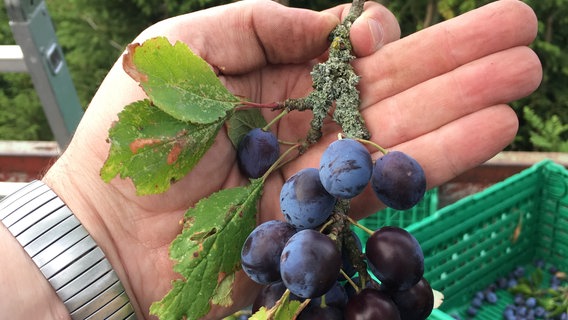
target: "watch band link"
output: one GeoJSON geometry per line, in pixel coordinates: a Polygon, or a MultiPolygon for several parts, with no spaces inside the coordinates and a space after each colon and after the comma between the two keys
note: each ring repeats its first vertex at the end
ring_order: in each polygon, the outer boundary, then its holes
{"type": "Polygon", "coordinates": [[[72,319],[137,319],[127,295],[115,272],[102,251],[66,205],[48,186],[37,180],[28,184],[0,201],[0,219],[29,255],[61,299],[69,311],[72,319]]]}

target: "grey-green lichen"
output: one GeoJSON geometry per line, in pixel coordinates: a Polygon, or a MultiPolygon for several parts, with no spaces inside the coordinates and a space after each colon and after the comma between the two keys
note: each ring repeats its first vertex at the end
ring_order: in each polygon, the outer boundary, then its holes
{"type": "Polygon", "coordinates": [[[285,106],[289,109],[301,110],[312,109],[313,117],[307,139],[308,143],[313,143],[321,137],[323,122],[335,102],[335,109],[333,113],[333,120],[339,124],[347,137],[369,139],[370,135],[359,111],[360,100],[357,85],[359,81],[359,77],[354,71],[350,63],[355,58],[352,54],[352,45],[349,38],[349,33],[352,23],[362,13],[364,1],[355,0],[347,17],[330,34],[331,44],[329,50],[329,58],[324,62],[315,65],[311,73],[314,90],[306,97],[302,99],[292,99],[285,102],[285,106]]]}

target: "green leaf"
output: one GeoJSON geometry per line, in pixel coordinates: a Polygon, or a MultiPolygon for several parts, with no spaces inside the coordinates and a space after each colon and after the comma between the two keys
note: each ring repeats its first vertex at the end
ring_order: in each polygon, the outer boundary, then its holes
{"type": "Polygon", "coordinates": [[[294,318],[294,315],[297,315],[303,306],[299,301],[286,299],[284,302],[276,305],[271,309],[267,311],[266,307],[262,307],[255,313],[248,320],[289,320],[294,318]]]}
{"type": "Polygon", "coordinates": [[[203,317],[210,309],[210,303],[222,302],[223,306],[227,304],[228,291],[232,284],[231,280],[225,282],[225,277],[230,276],[240,268],[240,254],[242,245],[256,224],[256,204],[261,195],[263,187],[263,179],[256,179],[248,186],[221,190],[207,198],[200,200],[195,207],[188,210],[185,215],[183,232],[170,245],[170,256],[176,263],[173,269],[181,275],[184,279],[174,281],[171,291],[160,301],[153,304],[150,309],[151,314],[158,316],[161,320],[196,319],[203,317]]]}
{"type": "Polygon", "coordinates": [[[533,288],[538,288],[541,284],[543,280],[543,272],[540,268],[536,268],[531,274],[530,277],[530,281],[533,288]]]}
{"type": "Polygon", "coordinates": [[[267,123],[261,113],[259,109],[247,109],[245,110],[239,110],[234,113],[227,122],[228,135],[232,143],[236,148],[243,137],[251,130],[255,128],[260,128],[265,127],[267,123]]]}
{"type": "Polygon", "coordinates": [[[142,44],[133,44],[128,47],[128,53],[124,56],[123,65],[126,72],[134,79],[138,81],[154,105],[179,120],[202,124],[206,124],[216,122],[220,119],[226,117],[227,112],[233,109],[240,100],[228,91],[220,81],[211,68],[203,59],[193,53],[188,46],[178,41],[173,47],[165,37],[151,38],[142,44]]]}
{"type": "Polygon", "coordinates": [[[169,188],[171,183],[184,177],[198,162],[212,144],[224,122],[223,117],[214,123],[200,125],[181,121],[174,118],[154,106],[147,100],[131,103],[118,115],[119,119],[109,131],[109,140],[111,144],[109,155],[101,170],[101,176],[104,181],[108,182],[118,174],[122,178],[131,177],[138,194],[142,195],[160,193],[165,191],[169,188]]]}
{"type": "MultiPolygon", "coordinates": [[[[532,295],[533,291],[531,287],[528,283],[529,282],[523,282],[525,283],[520,283],[517,285],[511,288],[510,291],[513,293],[518,293],[526,295],[532,295]]],[[[522,279],[518,281],[520,282],[522,279]]]]}

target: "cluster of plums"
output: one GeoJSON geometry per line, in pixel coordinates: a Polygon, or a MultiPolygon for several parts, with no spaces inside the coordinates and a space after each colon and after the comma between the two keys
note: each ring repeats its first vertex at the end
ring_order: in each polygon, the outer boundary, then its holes
{"type": "MultiPolygon", "coordinates": [[[[423,278],[424,258],[419,244],[413,236],[402,228],[385,226],[375,231],[365,245],[365,261],[378,281],[357,286],[355,291],[350,283],[345,284],[346,271],[350,267],[341,246],[318,228],[333,214],[337,199],[350,199],[358,195],[370,184],[378,198],[388,206],[400,210],[410,208],[420,201],[425,194],[426,184],[424,172],[418,162],[403,152],[391,151],[374,161],[364,144],[357,140],[345,138],[332,142],[321,156],[319,168],[307,168],[300,170],[285,182],[280,192],[280,207],[285,219],[264,222],[255,228],[244,243],[241,254],[242,268],[252,280],[265,286],[253,307],[254,311],[262,306],[269,308],[280,298],[286,289],[290,291],[292,299],[311,300],[298,319],[425,319],[431,312],[433,305],[433,294],[428,282],[423,278]]],[[[238,163],[243,174],[251,178],[261,178],[279,157],[279,142],[271,132],[257,128],[250,131],[242,140],[238,148],[238,163]]],[[[347,275],[357,281],[357,275],[352,273],[347,275]]]]}

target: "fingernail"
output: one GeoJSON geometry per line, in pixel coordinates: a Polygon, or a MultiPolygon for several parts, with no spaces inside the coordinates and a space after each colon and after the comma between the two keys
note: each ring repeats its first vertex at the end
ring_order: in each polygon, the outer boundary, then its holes
{"type": "Polygon", "coordinates": [[[384,34],[382,26],[377,20],[371,18],[367,20],[367,21],[371,35],[373,43],[374,43],[374,49],[377,50],[383,45],[383,38],[384,34]]]}

